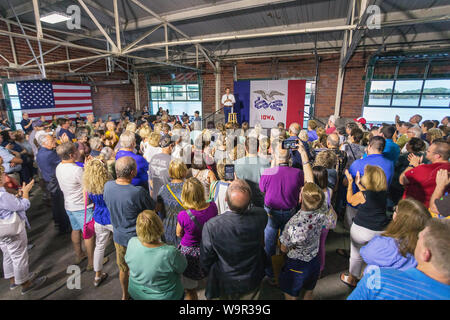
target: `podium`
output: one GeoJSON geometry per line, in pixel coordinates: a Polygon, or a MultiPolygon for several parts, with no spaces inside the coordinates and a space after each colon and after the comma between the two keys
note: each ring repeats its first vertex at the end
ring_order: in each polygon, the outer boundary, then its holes
{"type": "Polygon", "coordinates": [[[235,113],[229,113],[228,116],[228,122],[235,123],[237,123],[237,114],[235,113]]]}

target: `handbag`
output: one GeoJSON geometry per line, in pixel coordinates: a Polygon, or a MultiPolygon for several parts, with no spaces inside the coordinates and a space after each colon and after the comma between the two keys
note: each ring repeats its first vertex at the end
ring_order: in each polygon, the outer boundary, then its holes
{"type": "Polygon", "coordinates": [[[87,197],[87,193],[85,193],[85,212],[83,230],[83,239],[89,239],[93,237],[95,233],[95,222],[93,217],[90,222],[86,223],[87,211],[87,204],[88,200],[87,197]]]}
{"type": "Polygon", "coordinates": [[[9,218],[1,219],[0,220],[0,238],[5,237],[11,237],[15,236],[19,234],[23,231],[25,227],[25,223],[15,211],[9,218]]]}

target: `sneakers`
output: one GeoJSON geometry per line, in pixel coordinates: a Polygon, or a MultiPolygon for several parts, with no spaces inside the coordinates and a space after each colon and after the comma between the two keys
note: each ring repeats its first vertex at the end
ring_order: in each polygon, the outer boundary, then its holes
{"type": "Polygon", "coordinates": [[[31,291],[39,288],[47,279],[47,277],[45,276],[37,278],[36,279],[32,281],[31,285],[27,288],[26,289],[22,289],[21,294],[24,295],[31,291]]]}
{"type": "MultiPolygon", "coordinates": [[[[37,273],[36,272],[32,272],[29,276],[29,280],[31,281],[35,279],[37,275],[37,273]]],[[[10,284],[10,289],[11,291],[16,289],[16,288],[21,286],[22,285],[18,285],[14,283],[15,284],[10,284]]]]}

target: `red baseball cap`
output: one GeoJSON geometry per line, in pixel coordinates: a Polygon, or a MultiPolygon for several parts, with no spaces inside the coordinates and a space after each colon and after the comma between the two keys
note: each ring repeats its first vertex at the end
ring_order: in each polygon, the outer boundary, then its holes
{"type": "Polygon", "coordinates": [[[366,119],[362,117],[358,117],[360,118],[352,119],[355,121],[360,123],[364,125],[365,123],[366,125],[366,119]]]}

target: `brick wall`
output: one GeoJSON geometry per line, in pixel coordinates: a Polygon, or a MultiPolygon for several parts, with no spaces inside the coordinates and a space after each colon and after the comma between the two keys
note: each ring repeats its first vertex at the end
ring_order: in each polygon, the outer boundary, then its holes
{"type": "MultiPolygon", "coordinates": [[[[112,113],[119,113],[122,107],[129,106],[134,109],[135,105],[134,86],[130,83],[129,85],[107,86],[100,86],[92,87],[92,95],[94,114],[97,116],[105,116],[112,113]]],[[[60,47],[49,53],[44,56],[44,63],[63,60],[92,56],[96,53],[71,48],[68,49],[69,58],[65,47],[60,47]]],[[[48,80],[83,82],[80,77],[66,76],[62,74],[70,71],[67,63],[46,68],[48,80]]],[[[34,58],[25,39],[13,38],[18,64],[22,64],[34,58]]],[[[123,80],[127,79],[127,74],[123,72],[115,71],[111,74],[89,75],[89,81],[123,80]]],[[[14,62],[9,37],[0,35],[0,53],[13,64],[14,62]]],[[[105,59],[102,59],[80,70],[79,72],[91,72],[106,71],[106,66],[105,59]]],[[[17,71],[9,71],[9,77],[28,76],[40,74],[37,68],[17,71]]],[[[70,68],[73,70],[82,66],[92,61],[91,59],[83,62],[70,63],[70,68]]],[[[39,49],[36,41],[29,40],[37,57],[39,55],[39,49]]],[[[55,47],[55,45],[42,43],[42,52],[45,52],[55,47]]],[[[11,31],[17,33],[21,33],[20,28],[15,26],[11,25],[11,31]]],[[[0,69],[0,77],[8,77],[8,73],[4,70],[0,69]]],[[[6,61],[0,58],[0,67],[9,66],[6,61]]],[[[7,30],[7,26],[4,22],[0,22],[0,29],[7,30]]],[[[33,32],[26,30],[27,35],[35,36],[33,32]]],[[[35,64],[34,60],[30,65],[35,64]]]]}
{"type": "MultiPolygon", "coordinates": [[[[255,59],[249,60],[223,61],[221,65],[221,95],[227,87],[233,88],[233,64],[237,63],[237,79],[260,79],[315,78],[315,60],[314,55],[305,56],[255,59]]],[[[365,67],[369,57],[363,53],[356,53],[347,66],[344,82],[341,109],[341,117],[357,117],[361,115],[365,82],[363,78],[365,74],[365,67]]],[[[316,101],[315,117],[326,117],[334,113],[339,61],[339,54],[320,55],[321,59],[319,66],[319,80],[316,101]]],[[[103,116],[113,113],[118,113],[122,107],[130,107],[135,109],[134,84],[125,85],[93,87],[92,93],[95,116],[103,116]]],[[[215,111],[215,77],[212,67],[206,62],[199,67],[204,71],[202,75],[203,84],[202,89],[203,114],[208,114],[215,111]]],[[[13,38],[19,65],[33,58],[25,39],[13,38]]],[[[67,63],[62,65],[52,66],[48,72],[48,79],[52,80],[81,81],[80,77],[64,77],[60,72],[70,72],[67,63]]],[[[148,104],[148,93],[145,74],[139,73],[139,93],[141,109],[148,104]]],[[[116,71],[108,75],[91,75],[89,80],[98,81],[127,79],[127,75],[122,72],[116,71]]],[[[66,49],[63,46],[44,56],[44,62],[48,62],[67,59],[66,49]]],[[[9,43],[9,37],[0,36],[0,43],[5,43],[0,48],[0,53],[7,59],[13,62],[12,52],[9,43]]],[[[105,71],[105,60],[103,59],[83,69],[83,72],[105,71]]],[[[90,52],[69,48],[69,59],[95,55],[90,52]]],[[[9,71],[9,77],[23,76],[38,74],[38,70],[9,71]]],[[[170,81],[169,74],[152,75],[152,81],[170,81]]],[[[73,70],[91,61],[71,63],[70,68],[73,70]]],[[[43,43],[42,47],[43,53],[55,46],[43,43]]],[[[30,41],[37,55],[39,51],[36,41],[30,41]]],[[[11,25],[13,32],[20,33],[20,28],[11,25]]],[[[7,66],[7,62],[0,58],[0,67],[7,66]]],[[[0,70],[0,76],[7,77],[6,70],[0,70]]],[[[0,22],[0,29],[7,30],[5,23],[0,22]]],[[[28,35],[33,35],[31,31],[26,31],[28,35]]]]}
{"type": "MultiPolygon", "coordinates": [[[[258,79],[315,78],[315,57],[312,55],[274,59],[264,59],[240,60],[236,61],[237,65],[237,76],[238,80],[249,79],[258,79]]],[[[365,81],[363,78],[365,74],[365,67],[369,57],[361,53],[357,53],[348,64],[344,80],[341,110],[341,117],[360,117],[362,110],[365,81]]],[[[336,96],[337,82],[339,63],[339,54],[332,55],[321,55],[321,61],[319,64],[319,80],[316,101],[315,117],[327,117],[334,113],[334,108],[336,96]]],[[[211,66],[207,63],[205,71],[202,76],[203,80],[203,113],[207,114],[215,111],[215,77],[211,66]]],[[[233,88],[233,62],[227,61],[221,68],[221,93],[225,92],[225,87],[233,88]]]]}

